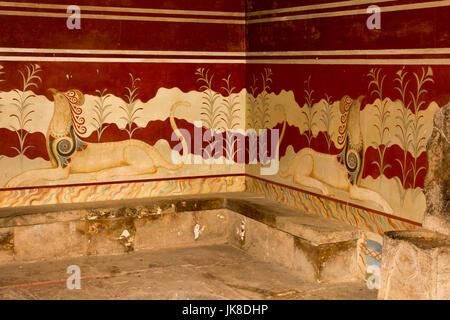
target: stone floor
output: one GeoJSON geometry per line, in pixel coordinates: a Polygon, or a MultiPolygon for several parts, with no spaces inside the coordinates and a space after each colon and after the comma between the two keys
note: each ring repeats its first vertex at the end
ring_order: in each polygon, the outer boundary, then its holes
{"type": "Polygon", "coordinates": [[[111,256],[92,256],[48,262],[4,265],[0,267],[0,299],[200,299],[284,299],[288,300],[345,299],[376,299],[377,292],[366,288],[363,282],[348,282],[336,284],[319,284],[300,280],[296,274],[286,268],[252,258],[242,251],[227,245],[202,246],[143,251],[111,256]],[[69,265],[78,265],[81,271],[81,290],[68,290],[65,282],[69,276],[66,272],[69,265]]]}

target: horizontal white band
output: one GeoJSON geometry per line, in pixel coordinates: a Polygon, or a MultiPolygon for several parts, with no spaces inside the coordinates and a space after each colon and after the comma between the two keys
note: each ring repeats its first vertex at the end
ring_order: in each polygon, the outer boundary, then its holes
{"type": "Polygon", "coordinates": [[[190,56],[215,57],[219,56],[228,57],[263,57],[276,56],[281,57],[285,56],[289,57],[296,56],[344,56],[367,55],[435,55],[450,54],[450,48],[428,48],[418,49],[414,48],[396,49],[362,50],[331,50],[309,51],[273,51],[251,52],[202,51],[185,51],[163,50],[115,50],[93,49],[64,49],[42,48],[26,48],[0,47],[0,52],[7,53],[21,53],[44,54],[99,55],[136,55],[159,56],[190,56]]]}
{"type": "Polygon", "coordinates": [[[236,59],[215,59],[193,58],[189,59],[183,58],[119,58],[83,57],[50,57],[28,56],[0,56],[0,61],[32,61],[55,62],[89,62],[112,63],[184,63],[195,64],[202,63],[225,64],[291,64],[314,65],[450,65],[450,59],[429,58],[417,59],[252,59],[248,60],[236,59]]]}

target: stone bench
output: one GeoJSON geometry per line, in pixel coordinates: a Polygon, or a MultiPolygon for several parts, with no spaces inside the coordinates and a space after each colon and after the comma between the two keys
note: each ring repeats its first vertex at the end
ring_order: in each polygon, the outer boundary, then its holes
{"type": "Polygon", "coordinates": [[[356,228],[303,212],[249,193],[224,193],[192,196],[181,196],[75,204],[39,206],[13,209],[0,209],[0,264],[39,261],[90,255],[123,254],[130,251],[163,248],[224,243],[240,248],[249,254],[268,262],[277,263],[299,272],[300,276],[308,280],[332,282],[355,279],[357,275],[357,244],[360,234],[356,228]]]}

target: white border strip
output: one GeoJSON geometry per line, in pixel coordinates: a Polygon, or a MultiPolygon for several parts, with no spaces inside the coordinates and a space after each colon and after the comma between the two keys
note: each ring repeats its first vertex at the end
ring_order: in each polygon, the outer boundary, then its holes
{"type": "Polygon", "coordinates": [[[201,59],[165,58],[112,58],[90,57],[50,57],[28,56],[0,56],[0,61],[31,61],[54,62],[85,62],[118,63],[210,63],[229,64],[234,63],[245,64],[247,60],[235,59],[201,59]]]}
{"type": "MultiPolygon", "coordinates": [[[[81,18],[84,19],[112,20],[129,21],[163,22],[197,23],[227,24],[232,24],[245,25],[246,23],[245,19],[240,20],[232,19],[200,18],[190,18],[168,17],[135,16],[119,15],[90,14],[81,13],[81,18]]],[[[66,19],[71,15],[67,13],[43,12],[25,11],[0,10],[0,15],[7,16],[17,16],[34,17],[57,18],[64,18],[66,19]]]]}
{"type": "MultiPolygon", "coordinates": [[[[296,15],[288,16],[276,17],[253,19],[248,20],[246,24],[252,24],[274,22],[279,22],[301,20],[320,18],[337,17],[355,15],[367,15],[367,9],[353,9],[355,10],[338,11],[317,13],[296,15]]],[[[426,2],[414,4],[406,4],[402,5],[386,6],[380,7],[382,13],[401,11],[424,9],[445,7],[450,5],[450,0],[442,0],[440,1],[426,2]]]]}
{"type": "Polygon", "coordinates": [[[293,64],[304,65],[450,65],[450,59],[443,58],[441,59],[432,59],[428,58],[420,59],[288,59],[284,60],[276,59],[256,59],[252,60],[232,59],[205,59],[151,58],[108,58],[86,57],[48,57],[26,56],[0,56],[0,61],[31,61],[54,62],[89,62],[112,63],[191,63],[226,64],[282,64],[289,65],[293,64]]]}
{"type": "MultiPolygon", "coordinates": [[[[161,14],[184,15],[213,16],[240,17],[245,17],[245,12],[208,11],[190,10],[162,9],[142,8],[120,7],[92,6],[85,6],[81,5],[80,7],[82,14],[84,10],[85,11],[97,11],[110,12],[133,13],[161,14]]],[[[0,7],[14,7],[21,8],[44,9],[58,9],[66,11],[69,5],[55,4],[31,3],[14,2],[0,1],[0,7]]],[[[386,1],[394,1],[392,0],[383,0],[386,1]]]]}
{"type": "MultiPolygon", "coordinates": [[[[355,5],[379,3],[395,1],[396,0],[374,0],[372,1],[358,0],[345,1],[305,6],[261,11],[246,13],[229,12],[182,10],[175,10],[115,7],[81,6],[82,10],[91,11],[142,13],[188,15],[192,15],[211,16],[207,18],[160,17],[144,16],[116,15],[81,13],[82,18],[88,19],[111,20],[161,22],[200,23],[229,24],[239,24],[237,25],[299,20],[367,14],[366,9],[358,9],[295,15],[253,19],[250,18],[258,14],[265,15],[275,13],[290,13],[315,9],[336,8],[355,5]],[[218,19],[214,16],[219,16],[234,17],[234,19],[218,19]],[[239,17],[243,19],[235,19],[239,17]]],[[[382,13],[400,11],[436,8],[450,6],[450,0],[435,1],[398,5],[380,7],[382,13]]],[[[9,16],[43,17],[64,18],[68,18],[71,14],[54,12],[49,12],[6,10],[0,10],[0,15],[9,16]]],[[[0,7],[36,8],[51,9],[64,9],[68,6],[53,4],[41,4],[10,2],[0,1],[0,7]]]]}
{"type": "Polygon", "coordinates": [[[232,52],[210,51],[192,51],[136,50],[115,50],[93,49],[63,49],[41,48],[22,48],[0,47],[0,53],[14,53],[49,54],[94,55],[140,55],[163,56],[188,56],[215,57],[219,56],[228,57],[262,57],[277,56],[281,57],[302,56],[343,56],[366,55],[423,55],[450,54],[450,48],[396,49],[364,50],[331,50],[309,51],[278,51],[256,52],[232,52]]]}
{"type": "MultiPolygon", "coordinates": [[[[390,49],[368,50],[332,50],[310,51],[294,51],[272,52],[274,51],[266,52],[247,52],[246,55],[255,57],[268,56],[339,56],[343,56],[350,55],[348,56],[361,55],[415,55],[438,54],[450,54],[450,48],[426,48],[422,49],[390,49]]],[[[1,53],[1,47],[0,50],[1,53]]]]}
{"type": "Polygon", "coordinates": [[[268,15],[272,14],[276,14],[297,12],[322,9],[340,8],[348,6],[367,5],[367,6],[380,3],[392,2],[393,1],[399,1],[397,0],[351,0],[349,1],[345,1],[326,3],[293,7],[285,8],[264,10],[258,11],[248,12],[247,17],[268,15]]]}
{"type": "Polygon", "coordinates": [[[258,59],[245,61],[248,64],[281,64],[316,65],[450,65],[450,59],[443,58],[441,59],[434,59],[423,59],[302,59],[280,60],[276,59],[270,60],[262,60],[258,59]]]}
{"type": "Polygon", "coordinates": [[[222,56],[245,57],[247,53],[241,52],[197,51],[180,51],[134,50],[115,50],[93,49],[63,49],[41,48],[16,48],[0,47],[0,52],[9,53],[27,53],[50,54],[72,54],[87,55],[92,54],[123,55],[150,55],[185,56],[222,56]]]}

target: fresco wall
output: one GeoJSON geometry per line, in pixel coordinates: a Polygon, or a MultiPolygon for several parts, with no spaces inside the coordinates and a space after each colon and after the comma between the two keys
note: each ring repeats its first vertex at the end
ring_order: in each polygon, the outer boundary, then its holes
{"type": "Polygon", "coordinates": [[[383,232],[388,230],[413,229],[421,226],[425,208],[423,186],[428,167],[426,143],[431,133],[433,114],[449,101],[449,1],[399,1],[395,0],[309,1],[128,1],[80,1],[81,29],[70,29],[66,26],[68,1],[49,0],[30,3],[25,1],[0,3],[0,136],[0,206],[4,207],[133,198],[164,195],[240,191],[251,191],[325,217],[354,225],[365,232],[360,248],[360,267],[371,285],[376,287],[383,232]],[[381,29],[367,29],[368,5],[378,5],[381,9],[381,29]],[[265,170],[279,159],[275,172],[265,170]]]}
{"type": "Polygon", "coordinates": [[[89,1],[77,2],[81,9],[80,29],[70,29],[66,26],[68,1],[46,1],[32,2],[2,2],[0,25],[2,29],[0,40],[0,204],[4,207],[106,200],[177,194],[235,191],[244,191],[245,163],[237,163],[232,152],[224,147],[213,155],[214,165],[206,161],[211,158],[212,143],[208,141],[208,129],[214,128],[212,136],[227,138],[226,131],[232,133],[243,126],[245,117],[245,39],[244,3],[240,1],[199,1],[191,2],[169,1],[96,1],[95,6],[89,1]]]}
{"type": "Polygon", "coordinates": [[[246,190],[264,194],[268,197],[325,217],[351,224],[363,230],[365,239],[360,245],[360,270],[365,273],[370,287],[377,287],[383,232],[390,230],[413,229],[421,226],[425,210],[424,181],[428,168],[426,144],[431,134],[433,117],[436,111],[449,102],[448,86],[449,82],[448,51],[450,40],[448,33],[449,2],[444,1],[314,1],[280,1],[249,1],[248,40],[247,86],[256,98],[248,103],[247,124],[286,130],[280,145],[280,170],[276,176],[263,176],[259,175],[259,165],[248,165],[246,190]],[[367,6],[376,4],[381,8],[381,29],[367,28],[367,6]],[[287,114],[274,111],[274,105],[283,105],[287,114]],[[252,113],[261,115],[252,118],[252,113]]]}

